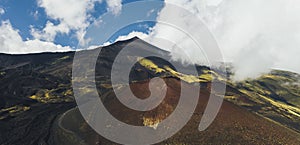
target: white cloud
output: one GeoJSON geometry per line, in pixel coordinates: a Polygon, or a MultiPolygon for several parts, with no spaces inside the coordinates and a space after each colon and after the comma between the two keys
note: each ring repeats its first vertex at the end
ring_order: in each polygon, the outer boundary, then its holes
{"type": "Polygon", "coordinates": [[[106,0],[108,6],[108,10],[112,12],[113,14],[118,15],[120,12],[122,8],[122,0],[106,0]]]}
{"type": "Polygon", "coordinates": [[[0,15],[1,15],[5,14],[5,10],[4,9],[0,7],[0,15]]]}
{"type": "MultiPolygon", "coordinates": [[[[45,11],[50,20],[48,20],[45,26],[41,31],[31,26],[31,35],[35,38],[32,40],[28,40],[24,41],[17,30],[12,27],[9,21],[3,21],[0,26],[0,52],[5,53],[33,53],[51,51],[49,52],[65,51],[69,51],[73,50],[68,46],[64,47],[63,46],[54,44],[53,42],[57,34],[68,34],[72,31],[75,31],[77,39],[83,44],[90,40],[85,40],[81,39],[87,31],[85,30],[89,25],[89,21],[97,20],[89,14],[94,10],[95,3],[99,2],[100,4],[104,0],[63,0],[65,1],[57,0],[37,0],[38,6],[44,8],[45,11]],[[56,20],[55,24],[52,20],[56,20]]],[[[122,0],[106,0],[108,7],[107,9],[116,15],[120,13],[122,6],[122,0]]],[[[36,20],[38,17],[38,10],[31,14],[36,20]]],[[[0,15],[5,13],[4,9],[0,8],[0,15]]],[[[100,21],[98,25],[101,25],[100,21]]]]}
{"type": "Polygon", "coordinates": [[[135,37],[139,37],[141,39],[145,39],[149,37],[149,35],[145,33],[136,31],[134,31],[130,32],[128,35],[117,36],[119,37],[115,40],[113,41],[115,42],[106,42],[102,44],[99,46],[90,46],[88,49],[96,48],[102,46],[107,46],[112,44],[118,41],[122,41],[134,38],[135,37]]]}
{"type": "Polygon", "coordinates": [[[142,32],[134,31],[130,33],[127,35],[120,36],[115,40],[118,41],[122,41],[130,39],[135,37],[139,37],[141,39],[147,38],[148,36],[148,34],[142,32]]]}
{"type": "MultiPolygon", "coordinates": [[[[299,65],[300,59],[298,56],[300,53],[300,19],[299,15],[300,11],[300,1],[292,0],[265,0],[267,1],[256,0],[246,1],[233,0],[229,1],[223,1],[218,7],[217,11],[213,17],[214,20],[219,20],[219,23],[211,30],[216,36],[221,48],[222,48],[225,56],[228,60],[232,60],[236,70],[235,79],[243,79],[247,77],[256,77],[274,67],[278,68],[291,70],[300,73],[300,69],[299,65]]],[[[208,22],[209,25],[212,22],[208,22]]]]}
{"type": "Polygon", "coordinates": [[[139,37],[140,39],[144,39],[149,38],[149,35],[145,33],[136,31],[134,31],[128,34],[129,35],[124,35],[120,36],[115,40],[113,41],[115,42],[109,42],[109,41],[104,43],[100,45],[93,45],[86,47],[88,48],[76,49],[79,50],[90,50],[95,49],[99,47],[102,47],[111,45],[116,42],[121,41],[122,41],[134,38],[135,37],[139,37]]]}
{"type": "MultiPolygon", "coordinates": [[[[73,30],[76,32],[76,36],[78,40],[81,40],[80,42],[85,43],[85,40],[82,40],[83,34],[85,34],[85,29],[87,28],[92,17],[89,13],[94,9],[94,4],[97,2],[101,3],[103,0],[37,0],[38,6],[44,8],[46,13],[49,18],[60,21],[56,25],[49,21],[47,23],[44,29],[40,31],[32,28],[31,32],[32,36],[36,38],[36,39],[40,39],[48,41],[53,41],[58,34],[69,34],[70,31],[73,30]]],[[[117,15],[121,10],[122,5],[120,0],[106,0],[108,6],[108,10],[117,15]]]]}
{"type": "Polygon", "coordinates": [[[73,50],[69,47],[62,47],[64,46],[53,44],[55,43],[41,41],[37,39],[23,41],[20,35],[18,30],[14,29],[11,25],[9,21],[2,21],[1,25],[0,26],[0,53],[20,54],[29,53],[48,52],[54,52],[69,51],[73,50]]]}
{"type": "Polygon", "coordinates": [[[68,25],[64,23],[61,23],[57,25],[54,25],[52,22],[48,21],[45,27],[42,32],[37,30],[33,28],[31,30],[31,34],[34,38],[42,40],[45,40],[50,42],[54,41],[55,37],[56,37],[57,33],[61,33],[68,34],[70,31],[70,29],[68,25]]]}
{"type": "Polygon", "coordinates": [[[151,16],[151,13],[152,15],[155,11],[155,9],[151,9],[149,12],[148,10],[147,17],[151,16]]]}
{"type": "MultiPolygon", "coordinates": [[[[63,0],[65,1],[57,0],[38,0],[38,6],[44,8],[47,15],[51,18],[60,22],[56,25],[49,21],[47,23],[45,27],[42,31],[37,30],[33,28],[31,31],[32,35],[33,36],[37,39],[40,39],[48,41],[53,41],[58,33],[65,34],[69,34],[70,31],[73,30],[79,31],[86,28],[88,25],[88,20],[89,16],[88,16],[87,12],[93,9],[94,5],[94,1],[95,2],[99,0],[63,0]]],[[[79,38],[80,33],[77,33],[77,37],[79,38]]]]}
{"type": "MultiPolygon", "coordinates": [[[[300,69],[299,65],[300,59],[300,19],[299,15],[300,11],[300,1],[296,0],[253,0],[249,1],[233,0],[214,0],[209,2],[206,0],[166,0],[167,3],[172,3],[185,8],[195,14],[204,21],[215,36],[223,53],[226,61],[232,62],[235,69],[235,79],[239,80],[249,77],[257,77],[262,73],[266,73],[272,68],[278,68],[291,70],[300,73],[300,69]]],[[[184,49],[171,49],[174,56],[184,58],[182,54],[185,53],[193,59],[192,62],[201,63],[205,63],[198,54],[196,47],[188,37],[182,36],[180,31],[174,29],[160,23],[158,23],[150,34],[151,37],[157,37],[162,38],[176,42],[179,42],[179,46],[184,49]]],[[[185,27],[183,29],[199,29],[197,25],[190,23],[192,18],[188,15],[183,15],[178,11],[170,11],[167,4],[159,14],[157,21],[165,21],[169,19],[180,19],[185,27]]]]}
{"type": "Polygon", "coordinates": [[[31,15],[35,18],[33,19],[38,20],[39,16],[39,11],[35,10],[37,11],[31,12],[31,15]]]}

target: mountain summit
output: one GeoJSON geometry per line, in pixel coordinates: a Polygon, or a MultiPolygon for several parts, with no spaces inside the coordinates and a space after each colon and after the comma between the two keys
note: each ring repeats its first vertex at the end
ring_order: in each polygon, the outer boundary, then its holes
{"type": "MultiPolygon", "coordinates": [[[[256,79],[239,82],[233,82],[227,74],[217,69],[211,69],[205,66],[184,65],[172,59],[168,52],[153,46],[137,38],[116,43],[102,48],[98,58],[95,73],[95,79],[98,93],[107,110],[119,120],[128,124],[139,126],[145,126],[155,129],[160,122],[168,117],[176,107],[180,98],[180,87],[191,91],[199,91],[200,95],[197,108],[188,124],[175,135],[159,144],[271,144],[300,144],[300,97],[299,86],[300,75],[285,71],[275,70],[256,79]],[[149,88],[150,79],[158,77],[165,81],[167,91],[164,99],[158,107],[150,111],[135,111],[124,106],[116,96],[112,87],[111,72],[115,58],[123,50],[125,55],[122,62],[116,62],[120,65],[135,62],[130,72],[128,84],[120,79],[118,86],[120,90],[129,85],[134,95],[139,98],[145,99],[151,95],[149,88]],[[212,79],[219,83],[226,84],[225,100],[214,122],[204,131],[200,132],[197,128],[202,117],[210,95],[215,93],[210,90],[212,79]],[[136,42],[138,51],[147,53],[163,55],[166,59],[155,57],[140,58],[137,54],[123,49],[132,42],[136,42]],[[190,74],[189,69],[195,67],[198,74],[190,74]],[[180,73],[173,65],[182,67],[180,73]],[[196,90],[196,86],[200,86],[200,90],[196,90]]],[[[14,144],[116,144],[97,134],[84,120],[76,107],[72,86],[72,69],[75,52],[67,52],[63,53],[49,53],[17,55],[0,54],[0,144],[9,145],[14,144]]],[[[88,95],[90,90],[87,86],[82,86],[82,91],[88,95]]],[[[127,98],[130,93],[124,91],[121,97],[127,98]]],[[[160,92],[163,88],[156,87],[151,91],[160,92]]],[[[96,52],[97,49],[84,51],[96,52]]],[[[88,58],[81,58],[83,61],[88,58]]]]}

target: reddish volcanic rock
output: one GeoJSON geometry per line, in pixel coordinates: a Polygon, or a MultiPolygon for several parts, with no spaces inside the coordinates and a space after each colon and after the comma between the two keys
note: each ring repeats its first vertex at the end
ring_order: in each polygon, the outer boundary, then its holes
{"type": "MultiPolygon", "coordinates": [[[[173,136],[160,144],[237,144],[247,144],[251,145],[256,144],[300,144],[300,136],[298,133],[265,118],[248,111],[227,101],[224,101],[220,110],[217,116],[211,125],[204,131],[199,132],[198,127],[208,101],[210,93],[207,88],[202,88],[200,91],[200,95],[198,105],[192,117],[186,126],[173,136]]],[[[156,123],[166,118],[175,108],[179,100],[180,92],[180,88],[183,87],[192,91],[195,91],[195,86],[191,84],[183,83],[183,86],[180,86],[180,80],[173,78],[165,78],[164,80],[168,87],[166,96],[162,103],[155,109],[148,112],[142,112],[131,110],[120,103],[113,93],[107,95],[107,99],[103,100],[106,107],[115,117],[124,122],[135,125],[141,126],[145,125],[145,118],[149,127],[152,123],[156,123]]],[[[150,93],[148,89],[149,85],[149,81],[142,81],[144,82],[135,83],[130,85],[131,89],[136,96],[140,98],[147,98],[150,93]]],[[[96,142],[104,144],[115,144],[98,135],[94,131],[93,139],[90,138],[87,142],[93,144],[96,142]]],[[[85,132],[93,132],[89,127],[85,132]]],[[[126,97],[127,93],[124,92],[122,97],[126,97]]]]}

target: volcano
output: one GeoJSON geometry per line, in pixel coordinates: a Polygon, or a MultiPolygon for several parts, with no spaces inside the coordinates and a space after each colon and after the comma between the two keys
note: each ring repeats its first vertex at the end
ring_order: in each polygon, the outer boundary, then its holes
{"type": "MultiPolygon", "coordinates": [[[[158,124],[167,118],[176,108],[180,99],[181,89],[189,90],[186,96],[190,96],[194,92],[199,92],[199,98],[196,109],[188,123],[178,132],[173,136],[157,144],[282,144],[300,144],[300,74],[279,70],[275,70],[256,79],[250,79],[239,82],[231,81],[228,74],[216,68],[210,68],[206,66],[194,65],[187,65],[172,59],[170,53],[136,38],[128,40],[117,42],[109,46],[102,47],[97,60],[95,70],[95,80],[98,94],[106,109],[118,120],[134,126],[145,126],[155,130],[158,124]],[[128,83],[120,77],[117,86],[121,93],[121,97],[127,99],[131,95],[124,87],[129,87],[136,98],[146,99],[151,95],[151,91],[156,92],[162,92],[162,88],[167,90],[165,97],[157,107],[149,111],[136,111],[125,106],[116,96],[111,78],[112,70],[114,62],[124,67],[128,63],[134,63],[130,71],[128,83]],[[199,131],[198,127],[210,96],[217,97],[216,92],[211,92],[211,85],[213,80],[220,84],[226,85],[225,99],[216,118],[210,126],[204,131],[199,131]],[[137,44],[138,51],[154,55],[161,55],[168,59],[153,57],[141,58],[138,54],[125,50],[122,62],[115,62],[116,56],[133,42],[137,44]],[[154,78],[159,78],[165,82],[165,87],[155,87],[150,91],[149,87],[154,78]],[[191,68],[195,68],[198,73],[191,73],[191,68]],[[176,69],[175,65],[183,68],[176,69]]],[[[64,53],[49,53],[17,55],[0,54],[0,144],[8,145],[23,144],[29,145],[36,144],[80,144],[84,145],[103,144],[117,144],[96,133],[82,116],[78,110],[72,87],[72,71],[75,52],[66,52],[64,53]]],[[[91,91],[88,86],[82,86],[82,91],[87,97],[91,91]]],[[[83,50],[92,54],[97,52],[100,48],[92,50],[83,50]]],[[[140,136],[136,139],[142,139],[147,137],[140,136]]],[[[79,58],[83,61],[89,58],[79,58]]],[[[190,106],[182,106],[187,109],[190,106]]],[[[176,120],[170,123],[176,124],[176,120]]]]}

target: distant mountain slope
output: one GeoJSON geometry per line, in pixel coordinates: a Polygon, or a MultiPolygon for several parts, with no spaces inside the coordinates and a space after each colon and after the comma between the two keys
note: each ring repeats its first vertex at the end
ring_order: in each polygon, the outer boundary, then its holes
{"type": "MultiPolygon", "coordinates": [[[[235,84],[234,87],[242,94],[246,95],[247,99],[252,101],[241,105],[255,112],[275,121],[278,122],[295,130],[300,131],[300,125],[299,127],[300,119],[300,111],[299,107],[300,95],[300,86],[299,82],[300,78],[299,74],[292,73],[287,71],[273,70],[271,73],[263,75],[255,80],[248,80],[241,82],[235,84]]],[[[242,101],[238,101],[239,98],[233,97],[229,95],[229,99],[238,104],[240,102],[245,103],[242,101]]]]}
{"type": "MultiPolygon", "coordinates": [[[[145,58],[136,63],[130,72],[130,79],[132,90],[140,97],[146,97],[149,79],[156,77],[161,77],[168,83],[169,91],[163,104],[156,110],[145,113],[137,112],[124,108],[115,97],[111,85],[110,75],[113,62],[118,53],[128,44],[134,41],[138,43],[140,50],[150,54],[163,54],[166,58],[170,58],[169,53],[136,38],[133,39],[116,43],[103,48],[98,58],[96,70],[96,82],[101,99],[109,110],[122,121],[133,124],[150,126],[166,117],[176,106],[178,98],[179,79],[187,83],[183,86],[192,89],[195,84],[201,85],[201,95],[197,110],[189,124],[171,139],[167,140],[162,144],[216,144],[220,143],[259,144],[267,143],[274,144],[300,144],[299,137],[300,127],[300,113],[299,108],[300,104],[299,83],[300,78],[298,74],[284,71],[275,70],[254,80],[248,80],[241,82],[231,82],[225,73],[218,70],[212,70],[204,66],[196,66],[198,73],[192,75],[188,73],[191,66],[182,66],[185,72],[178,72],[171,64],[176,63],[180,65],[180,62],[170,62],[154,57],[145,58]],[[204,132],[196,131],[210,92],[210,81],[215,78],[220,83],[228,82],[225,100],[219,114],[213,124],[204,132]]],[[[64,139],[65,143],[81,140],[90,144],[100,141],[104,144],[112,143],[94,133],[82,119],[80,122],[80,115],[74,111],[66,117],[62,114],[76,106],[71,85],[72,70],[74,51],[65,53],[50,53],[19,55],[0,54],[0,144],[12,145],[17,144],[62,144],[62,134],[66,135],[64,139]],[[65,133],[65,129],[83,136],[76,139],[71,134],[65,133]],[[59,120],[65,120],[69,125],[59,124],[59,120]],[[76,127],[83,127],[77,131],[76,127]],[[79,120],[74,123],[74,118],[79,120]]],[[[126,52],[128,61],[136,61],[139,56],[126,52]]],[[[93,52],[94,50],[86,50],[93,52]]]]}

